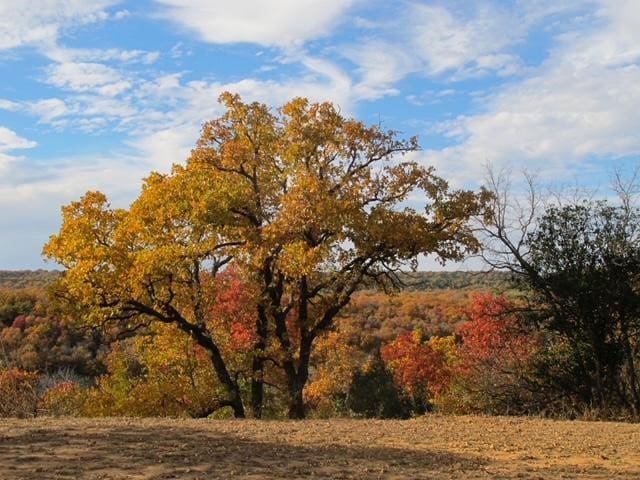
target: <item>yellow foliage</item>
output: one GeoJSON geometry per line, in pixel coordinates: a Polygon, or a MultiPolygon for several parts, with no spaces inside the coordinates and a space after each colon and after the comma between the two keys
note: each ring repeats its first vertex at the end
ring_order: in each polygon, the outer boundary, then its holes
{"type": "Polygon", "coordinates": [[[344,335],[337,331],[331,331],[321,337],[317,341],[311,365],[315,366],[313,375],[304,392],[306,402],[317,411],[326,414],[336,414],[333,409],[336,396],[347,392],[349,388],[354,371],[358,368],[364,354],[355,347],[347,343],[344,335]]]}
{"type": "Polygon", "coordinates": [[[187,336],[178,331],[172,326],[162,326],[156,327],[154,335],[136,337],[131,342],[124,342],[115,346],[108,359],[108,374],[99,379],[97,387],[87,392],[84,404],[84,414],[91,416],[111,416],[116,415],[139,416],[179,416],[198,417],[213,411],[217,399],[216,392],[220,392],[220,386],[206,354],[187,336]]]}
{"type": "MultiPolygon", "coordinates": [[[[289,376],[305,372],[315,338],[330,328],[335,317],[362,283],[373,280],[385,283],[383,272],[414,264],[419,254],[434,254],[442,260],[457,259],[479,247],[468,224],[469,217],[481,213],[487,198],[472,192],[449,190],[447,183],[416,162],[396,160],[395,156],[418,150],[417,138],[398,139],[396,133],[343,117],[335,105],[295,98],[275,112],[260,103],[243,103],[239,96],[224,92],[219,99],[227,109],[221,117],[204,124],[200,138],[185,165],[175,165],[168,175],[153,173],[145,180],[141,193],[128,210],[112,209],[103,193],[91,192],[62,209],[62,226],[44,248],[44,254],[63,265],[68,270],[58,285],[59,292],[86,321],[97,325],[114,321],[129,328],[154,323],[171,324],[192,336],[206,351],[237,415],[242,415],[240,387],[228,366],[235,361],[224,348],[226,334],[206,320],[215,297],[209,288],[211,279],[219,276],[230,262],[258,285],[255,308],[267,316],[267,325],[260,334],[267,348],[276,349],[277,364],[287,363],[289,376]],[[409,199],[418,199],[416,209],[405,206],[409,199]]],[[[116,403],[124,390],[129,396],[136,385],[117,388],[116,403]]],[[[299,385],[291,376],[285,385],[299,385]]],[[[292,395],[301,398],[299,387],[292,395]]]]}

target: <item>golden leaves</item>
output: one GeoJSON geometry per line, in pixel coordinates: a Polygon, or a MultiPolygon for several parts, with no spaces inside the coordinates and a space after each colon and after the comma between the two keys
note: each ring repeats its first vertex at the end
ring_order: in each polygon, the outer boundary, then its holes
{"type": "MultiPolygon", "coordinates": [[[[102,192],[92,192],[63,208],[63,225],[45,247],[44,253],[69,269],[62,282],[66,294],[97,320],[178,322],[184,331],[203,333],[212,353],[211,341],[225,345],[225,334],[212,339],[205,313],[212,293],[207,280],[219,276],[230,265],[241,268],[261,285],[256,298],[266,312],[293,312],[291,305],[298,304],[298,332],[290,332],[292,338],[313,338],[327,328],[364,278],[386,269],[410,265],[421,254],[435,253],[443,259],[455,259],[478,247],[467,221],[482,210],[486,197],[465,191],[451,192],[446,182],[433,174],[432,169],[396,157],[418,149],[417,139],[399,139],[397,133],[344,117],[332,103],[313,103],[297,97],[275,111],[260,103],[244,103],[238,95],[223,93],[219,100],[226,108],[224,115],[205,124],[196,146],[184,166],[175,165],[169,175],[153,173],[145,180],[141,193],[128,210],[112,210],[102,192]],[[282,286],[274,286],[274,278],[281,279],[282,286]]],[[[299,351],[280,352],[284,358],[303,359],[299,351]]],[[[236,337],[253,338],[236,326],[236,337]]]]}

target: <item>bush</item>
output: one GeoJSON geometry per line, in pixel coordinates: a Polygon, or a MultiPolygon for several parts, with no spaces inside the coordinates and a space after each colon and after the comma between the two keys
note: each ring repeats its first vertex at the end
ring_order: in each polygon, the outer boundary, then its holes
{"type": "Polygon", "coordinates": [[[0,417],[16,417],[23,418],[36,416],[39,401],[37,390],[38,378],[37,374],[20,370],[15,368],[0,371],[0,417]]]}
{"type": "Polygon", "coordinates": [[[408,418],[411,413],[411,404],[395,384],[392,373],[386,368],[378,350],[365,367],[355,372],[346,400],[346,405],[353,413],[369,418],[408,418]]]}
{"type": "Polygon", "coordinates": [[[56,416],[77,416],[81,414],[84,400],[83,391],[77,383],[71,382],[64,382],[56,385],[46,391],[42,399],[41,406],[44,411],[49,415],[56,416]]]}

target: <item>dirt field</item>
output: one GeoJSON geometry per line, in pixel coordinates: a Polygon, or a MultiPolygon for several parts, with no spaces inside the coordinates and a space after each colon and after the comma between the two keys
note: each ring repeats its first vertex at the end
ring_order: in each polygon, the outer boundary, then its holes
{"type": "Polygon", "coordinates": [[[222,478],[271,479],[315,478],[358,479],[607,479],[613,478],[640,479],[640,425],[609,423],[564,422],[531,419],[432,416],[408,421],[368,421],[344,420],[291,422],[144,420],[122,419],[58,419],[44,418],[33,420],[0,419],[0,480],[35,479],[213,479],[222,478]]]}

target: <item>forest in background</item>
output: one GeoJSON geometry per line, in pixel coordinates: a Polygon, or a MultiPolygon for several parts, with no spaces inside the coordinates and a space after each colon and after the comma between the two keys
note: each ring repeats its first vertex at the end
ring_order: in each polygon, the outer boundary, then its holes
{"type": "MultiPolygon", "coordinates": [[[[304,392],[308,417],[326,418],[338,416],[388,418],[404,418],[432,411],[447,413],[540,414],[566,417],[601,418],[604,413],[583,409],[570,395],[558,402],[553,389],[546,391],[532,368],[541,369],[544,362],[531,363],[540,350],[540,334],[518,322],[514,301],[518,296],[512,274],[504,272],[412,272],[401,291],[391,294],[368,289],[356,293],[332,330],[318,340],[312,363],[312,374],[304,392]]],[[[56,307],[46,292],[62,274],[43,271],[0,272],[0,393],[0,416],[70,415],[75,416],[169,416],[176,417],[230,416],[231,412],[216,405],[215,393],[219,385],[202,349],[187,336],[169,326],[132,332],[116,328],[91,328],[56,307]]],[[[233,275],[224,285],[222,308],[214,313],[227,319],[220,327],[230,331],[228,353],[240,373],[246,368],[251,349],[244,282],[233,275]]],[[[268,381],[264,417],[286,418],[286,398],[278,384],[283,381],[274,368],[268,381]]]]}
{"type": "MultiPolygon", "coordinates": [[[[412,290],[426,290],[449,289],[505,290],[509,288],[512,282],[512,275],[507,272],[492,271],[488,272],[478,271],[458,271],[454,272],[444,271],[420,271],[401,274],[400,277],[404,285],[403,289],[412,290]]],[[[39,270],[0,270],[0,289],[46,288],[50,286],[61,276],[62,270],[39,270]]]]}
{"type": "Polygon", "coordinates": [[[41,270],[19,270],[15,271],[5,270],[0,270],[0,288],[5,289],[13,289],[36,288],[45,289],[51,285],[61,275],[62,271],[52,270],[41,270]]]}
{"type": "MultiPolygon", "coordinates": [[[[60,276],[60,271],[32,271],[0,271],[0,388],[2,395],[0,415],[28,416],[42,414],[86,415],[183,416],[198,417],[213,412],[211,392],[215,390],[214,374],[197,347],[175,330],[150,329],[135,336],[124,331],[91,329],[56,309],[46,292],[60,276]]],[[[404,288],[395,295],[373,290],[359,291],[341,317],[335,329],[318,342],[314,373],[305,393],[311,416],[344,416],[403,417],[433,409],[426,396],[422,399],[411,388],[425,388],[433,379],[433,372],[409,372],[410,379],[393,376],[390,357],[395,348],[405,356],[398,342],[421,340],[412,347],[418,347],[422,339],[443,338],[443,346],[452,349],[456,332],[469,321],[473,302],[484,292],[500,292],[511,288],[510,274],[502,272],[414,272],[406,275],[404,288]],[[380,356],[380,351],[388,352],[385,361],[380,356]]],[[[267,410],[272,417],[284,416],[278,388],[272,388],[267,410]]],[[[237,330],[233,341],[239,357],[247,353],[241,330],[232,322],[237,330]]],[[[239,279],[229,286],[231,295],[243,301],[239,279]]],[[[242,305],[235,305],[240,310],[229,312],[233,320],[241,317],[242,305]]],[[[420,352],[414,351],[412,361],[421,361],[420,352]]]]}

